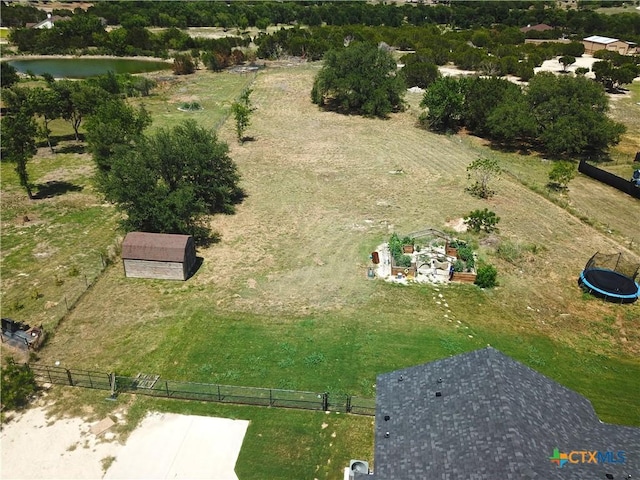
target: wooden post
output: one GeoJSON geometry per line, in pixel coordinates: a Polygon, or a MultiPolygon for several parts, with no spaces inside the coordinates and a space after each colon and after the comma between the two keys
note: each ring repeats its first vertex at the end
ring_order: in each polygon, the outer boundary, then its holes
{"type": "Polygon", "coordinates": [[[69,371],[71,370],[66,369],[66,371],[69,383],[70,386],[74,386],[74,385],[71,372],[69,371]]]}

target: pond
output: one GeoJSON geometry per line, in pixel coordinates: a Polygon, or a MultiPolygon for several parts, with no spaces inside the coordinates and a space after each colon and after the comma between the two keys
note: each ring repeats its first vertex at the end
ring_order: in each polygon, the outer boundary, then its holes
{"type": "Polygon", "coordinates": [[[20,73],[26,73],[30,72],[36,75],[41,75],[47,72],[56,78],[85,78],[93,76],[106,74],[110,71],[117,73],[140,73],[157,71],[173,68],[170,63],[154,60],[144,60],[104,57],[106,58],[46,58],[11,60],[7,61],[20,73]]]}

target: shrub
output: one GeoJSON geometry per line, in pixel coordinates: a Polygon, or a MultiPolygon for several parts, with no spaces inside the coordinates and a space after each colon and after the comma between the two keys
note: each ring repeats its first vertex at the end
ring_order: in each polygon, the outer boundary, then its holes
{"type": "Polygon", "coordinates": [[[35,392],[37,387],[34,375],[28,364],[21,365],[16,363],[12,358],[8,357],[5,360],[5,364],[2,369],[1,378],[2,404],[4,408],[11,410],[24,407],[27,403],[30,396],[35,392]]]}
{"type": "Polygon", "coordinates": [[[467,176],[469,180],[475,179],[475,183],[465,189],[473,195],[485,199],[492,197],[496,193],[489,186],[494,179],[499,177],[501,173],[501,169],[498,163],[495,159],[484,158],[480,158],[473,161],[467,168],[467,176]]]}
{"type": "Polygon", "coordinates": [[[411,266],[412,258],[408,255],[402,255],[394,260],[397,266],[402,267],[409,267],[411,266]]]}
{"type": "Polygon", "coordinates": [[[493,288],[497,283],[497,271],[495,267],[489,264],[485,264],[478,268],[475,284],[482,288],[493,288]]]}
{"type": "Polygon", "coordinates": [[[399,237],[396,233],[393,233],[389,241],[389,249],[395,265],[403,267],[409,267],[411,264],[411,257],[403,254],[403,245],[413,245],[414,241],[411,237],[405,237],[401,239],[399,237]]]}
{"type": "Polygon", "coordinates": [[[563,190],[567,188],[568,183],[576,176],[576,166],[572,162],[566,161],[558,161],[553,166],[549,174],[549,187],[559,190],[563,190]]]}
{"type": "Polygon", "coordinates": [[[471,230],[477,233],[484,230],[485,232],[490,233],[497,230],[497,226],[496,226],[500,219],[494,212],[484,208],[484,210],[477,210],[470,212],[468,216],[464,218],[464,221],[471,230]]]}

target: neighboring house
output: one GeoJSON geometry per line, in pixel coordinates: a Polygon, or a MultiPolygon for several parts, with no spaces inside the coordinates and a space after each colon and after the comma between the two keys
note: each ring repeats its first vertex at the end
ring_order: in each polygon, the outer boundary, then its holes
{"type": "Polygon", "coordinates": [[[139,232],[129,232],[122,243],[122,256],[126,277],[180,280],[186,280],[192,272],[196,262],[196,255],[193,237],[188,235],[166,234],[139,232]]]}
{"type": "Polygon", "coordinates": [[[530,31],[538,31],[540,32],[554,29],[554,27],[548,25],[543,23],[543,24],[532,25],[528,25],[525,27],[520,28],[520,32],[526,33],[530,31]]]}
{"type": "Polygon", "coordinates": [[[530,479],[545,480],[626,479],[640,474],[640,428],[628,427],[602,423],[586,398],[492,348],[483,349],[377,376],[376,385],[375,466],[373,474],[353,473],[361,470],[351,467],[350,477],[359,480],[525,480],[530,479]]]}
{"type": "Polygon", "coordinates": [[[585,53],[590,55],[599,50],[606,50],[615,51],[623,55],[628,55],[637,53],[637,45],[634,43],[612,38],[594,35],[583,39],[583,43],[585,47],[585,53]]]}
{"type": "Polygon", "coordinates": [[[47,18],[39,23],[33,24],[27,24],[27,27],[31,28],[42,29],[49,29],[53,28],[54,24],[57,22],[70,20],[70,17],[54,16],[53,17],[51,13],[47,13],[47,18]]]}

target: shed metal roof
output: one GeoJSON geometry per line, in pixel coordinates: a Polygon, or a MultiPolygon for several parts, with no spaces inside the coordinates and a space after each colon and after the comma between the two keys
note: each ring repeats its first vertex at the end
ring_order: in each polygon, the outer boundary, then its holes
{"type": "Polygon", "coordinates": [[[356,475],[361,480],[413,480],[417,479],[478,480],[490,479],[515,480],[538,479],[578,480],[604,478],[607,473],[623,479],[640,472],[640,429],[602,423],[586,398],[490,347],[378,376],[376,384],[375,471],[373,476],[356,475]],[[626,455],[624,463],[591,463],[567,464],[560,468],[550,460],[556,448],[561,452],[582,451],[614,452],[612,459],[619,459],[617,452],[623,451],[626,455]]]}
{"type": "Polygon", "coordinates": [[[595,36],[591,36],[584,38],[584,41],[586,41],[603,44],[608,44],[613,43],[619,41],[619,39],[612,38],[608,37],[593,35],[595,36]]]}
{"type": "Polygon", "coordinates": [[[183,262],[185,259],[185,252],[187,248],[194,248],[192,235],[166,234],[142,232],[130,232],[126,236],[122,244],[122,258],[127,259],[174,262],[183,262]]]}

